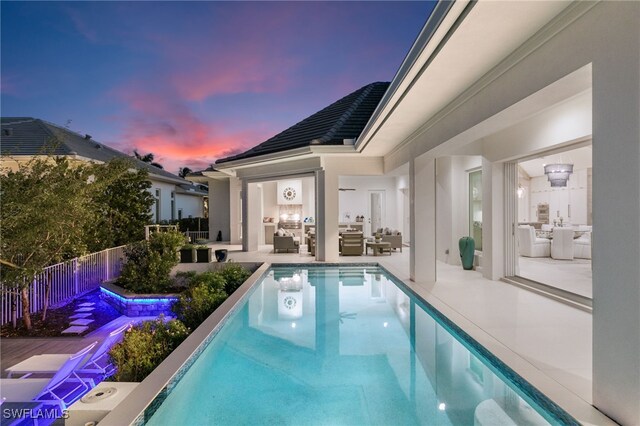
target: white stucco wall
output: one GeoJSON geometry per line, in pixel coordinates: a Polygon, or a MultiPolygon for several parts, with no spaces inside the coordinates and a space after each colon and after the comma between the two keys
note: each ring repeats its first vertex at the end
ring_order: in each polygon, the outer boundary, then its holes
{"type": "Polygon", "coordinates": [[[197,217],[204,217],[204,210],[203,197],[199,196],[183,194],[176,193],[176,205],[174,215],[177,220],[179,216],[177,211],[182,208],[182,218],[197,217]]]}
{"type": "Polygon", "coordinates": [[[395,176],[339,176],[339,188],[353,189],[355,190],[339,191],[339,221],[344,222],[346,212],[350,213],[351,221],[355,222],[355,217],[359,215],[365,216],[365,232],[370,233],[368,208],[369,204],[369,191],[384,191],[384,208],[382,226],[398,230],[402,230],[402,216],[398,216],[398,191],[395,176]]]}
{"type": "Polygon", "coordinates": [[[171,195],[174,190],[176,185],[151,179],[152,185],[149,191],[155,198],[158,190],[160,194],[159,205],[160,206],[159,210],[160,216],[157,215],[158,210],[155,203],[151,208],[152,214],[152,220],[155,222],[166,220],[167,221],[172,220],[171,209],[171,195]]]}
{"type": "Polygon", "coordinates": [[[209,221],[210,239],[216,241],[219,232],[221,231],[222,241],[230,241],[231,236],[230,217],[231,210],[230,203],[230,186],[229,179],[210,179],[208,180],[209,194],[209,221]]]}
{"type": "Polygon", "coordinates": [[[241,195],[242,187],[241,180],[232,176],[229,180],[229,211],[230,219],[229,217],[230,229],[230,240],[231,244],[242,244],[241,234],[242,236],[241,200],[240,195],[241,195]]]}

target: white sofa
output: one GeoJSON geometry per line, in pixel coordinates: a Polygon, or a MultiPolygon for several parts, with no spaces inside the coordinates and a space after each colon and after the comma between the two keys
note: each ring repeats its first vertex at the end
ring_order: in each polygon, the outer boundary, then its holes
{"type": "Polygon", "coordinates": [[[579,226],[577,231],[582,233],[579,237],[573,240],[574,248],[574,258],[587,259],[592,259],[592,226],[579,226]]]}
{"type": "Polygon", "coordinates": [[[519,255],[527,257],[549,257],[551,252],[551,243],[549,239],[536,237],[534,226],[526,225],[522,225],[518,227],[518,233],[519,255]]]}

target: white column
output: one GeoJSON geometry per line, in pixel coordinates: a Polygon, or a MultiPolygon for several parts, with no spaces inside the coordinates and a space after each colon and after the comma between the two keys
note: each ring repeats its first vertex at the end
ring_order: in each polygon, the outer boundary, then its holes
{"type": "Polygon", "coordinates": [[[316,259],[320,261],[334,262],[338,260],[339,256],[338,239],[338,218],[339,214],[338,187],[338,174],[325,170],[316,171],[316,204],[317,208],[316,243],[316,259]]]}
{"type": "Polygon", "coordinates": [[[243,251],[258,251],[258,233],[261,227],[261,202],[259,189],[256,184],[251,184],[244,180],[242,182],[242,221],[243,233],[242,237],[243,251]]]}
{"type": "Polygon", "coordinates": [[[640,419],[640,29],[637,25],[640,15],[640,4],[631,2],[621,4],[627,11],[626,31],[612,33],[611,47],[593,66],[593,239],[592,244],[593,280],[593,405],[622,425],[640,425],[640,419]]]}
{"type": "Polygon", "coordinates": [[[504,189],[504,165],[501,163],[492,163],[483,157],[482,162],[482,267],[483,277],[488,279],[495,280],[499,279],[504,276],[504,237],[505,233],[504,206],[503,193],[504,189]]]}
{"type": "Polygon", "coordinates": [[[410,278],[414,281],[434,282],[436,278],[436,180],[435,159],[422,156],[410,161],[410,207],[411,239],[410,264],[410,278]]]}

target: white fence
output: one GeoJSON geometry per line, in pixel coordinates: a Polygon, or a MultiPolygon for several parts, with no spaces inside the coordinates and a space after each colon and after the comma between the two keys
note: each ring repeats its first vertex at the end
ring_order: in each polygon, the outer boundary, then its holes
{"type": "MultiPolygon", "coordinates": [[[[81,294],[98,287],[103,281],[117,278],[121,272],[124,255],[123,250],[125,246],[119,246],[77,258],[61,263],[47,267],[41,274],[37,275],[30,289],[30,312],[34,313],[44,309],[47,279],[50,283],[49,306],[51,307],[62,304],[81,294]]],[[[3,286],[0,317],[0,324],[10,323],[12,319],[12,304],[15,303],[16,321],[22,317],[22,303],[20,294],[10,293],[3,286]]]]}
{"type": "Polygon", "coordinates": [[[191,239],[189,241],[193,243],[197,241],[198,240],[209,240],[209,231],[186,231],[185,230],[184,235],[191,239]]]}

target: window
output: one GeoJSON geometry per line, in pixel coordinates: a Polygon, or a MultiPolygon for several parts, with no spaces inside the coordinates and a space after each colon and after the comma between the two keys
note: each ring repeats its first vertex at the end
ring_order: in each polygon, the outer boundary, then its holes
{"type": "Polygon", "coordinates": [[[176,205],[175,198],[175,193],[173,190],[171,193],[171,220],[175,220],[175,209],[176,205]]]}
{"type": "Polygon", "coordinates": [[[183,209],[179,208],[178,211],[178,220],[181,220],[183,217],[183,209]]]}
{"type": "Polygon", "coordinates": [[[482,171],[480,170],[469,172],[469,234],[475,241],[475,249],[481,252],[482,248],[482,171]]]}
{"type": "Polygon", "coordinates": [[[158,187],[155,190],[155,220],[158,224],[161,220],[161,191],[158,187]]]}

